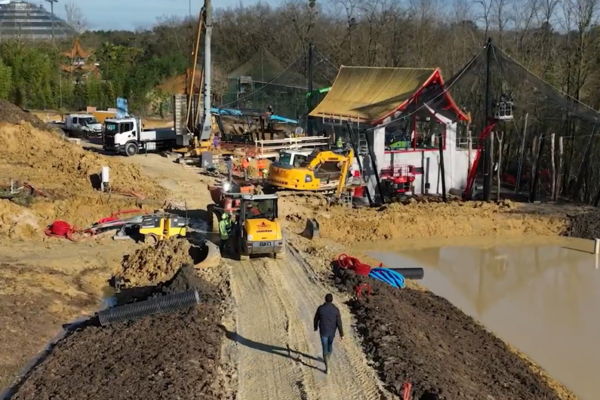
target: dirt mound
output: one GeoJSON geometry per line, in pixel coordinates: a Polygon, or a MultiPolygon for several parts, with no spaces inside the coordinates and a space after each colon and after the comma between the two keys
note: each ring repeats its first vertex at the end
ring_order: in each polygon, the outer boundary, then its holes
{"type": "MultiPolygon", "coordinates": [[[[145,247],[137,250],[133,255],[125,256],[120,268],[115,274],[120,286],[125,288],[149,286],[153,286],[171,280],[182,265],[193,264],[190,254],[190,244],[187,240],[174,238],[158,242],[156,246],[145,247]]],[[[182,284],[177,284],[174,288],[178,288],[182,284]]],[[[187,279],[183,282],[188,282],[191,280],[187,279]]],[[[177,282],[181,281],[180,277],[177,282]]]]}
{"type": "Polygon", "coordinates": [[[315,208],[309,213],[294,213],[287,215],[286,219],[297,229],[303,229],[302,225],[307,217],[316,218],[320,224],[320,233],[323,238],[348,243],[379,240],[436,237],[477,236],[510,236],[526,234],[555,235],[566,231],[567,219],[563,216],[530,212],[521,206],[508,202],[497,204],[493,203],[456,201],[447,204],[428,201],[415,201],[407,204],[396,203],[376,209],[370,208],[349,209],[341,206],[334,206],[321,211],[315,208]]]}
{"type": "MultiPolygon", "coordinates": [[[[180,287],[191,285],[201,291],[203,299],[214,299],[214,301],[204,301],[198,306],[178,313],[158,315],[131,322],[120,323],[104,327],[90,327],[78,330],[55,346],[50,355],[31,372],[13,396],[13,400],[37,399],[70,399],[83,398],[99,400],[202,398],[207,400],[224,399],[226,391],[218,374],[219,350],[222,333],[218,327],[220,317],[218,292],[211,285],[195,279],[180,287]]],[[[189,267],[187,271],[179,274],[173,282],[180,284],[194,274],[193,267],[189,267]]]]}
{"type": "MultiPolygon", "coordinates": [[[[0,186],[8,186],[12,180],[19,182],[28,182],[48,195],[48,199],[39,195],[31,204],[30,211],[32,218],[27,229],[18,228],[14,225],[23,225],[23,220],[16,223],[6,223],[25,211],[18,212],[14,207],[5,205],[0,206],[0,220],[4,219],[6,226],[0,226],[0,235],[9,231],[18,236],[17,231],[25,231],[22,236],[27,237],[28,231],[36,231],[39,236],[44,228],[55,219],[64,219],[72,224],[85,227],[119,209],[135,207],[139,196],[160,201],[164,200],[166,191],[144,175],[137,166],[125,163],[116,158],[112,158],[92,153],[49,132],[37,129],[26,123],[21,125],[0,124],[0,186]],[[103,166],[109,166],[112,195],[103,195],[93,187],[99,187],[99,174],[103,166]]],[[[20,210],[28,210],[21,206],[20,210]]]]}
{"type": "Polygon", "coordinates": [[[585,213],[579,214],[570,217],[570,227],[567,233],[568,236],[587,239],[591,239],[600,238],[600,212],[589,212],[585,213]]]}
{"type": "Polygon", "coordinates": [[[441,400],[470,399],[522,400],[559,399],[558,395],[521,359],[502,342],[446,300],[431,293],[409,289],[398,290],[377,281],[345,272],[336,282],[340,289],[353,293],[356,284],[367,281],[372,289],[372,295],[365,300],[353,300],[349,304],[357,319],[357,328],[363,340],[363,346],[367,354],[375,363],[383,380],[397,396],[401,396],[404,382],[412,383],[414,399],[426,399],[437,398],[441,400]]]}
{"type": "Polygon", "coordinates": [[[48,129],[47,123],[45,123],[32,113],[25,111],[19,107],[5,100],[0,100],[0,122],[3,122],[13,124],[18,124],[22,122],[27,122],[33,126],[39,129],[48,129]]]}

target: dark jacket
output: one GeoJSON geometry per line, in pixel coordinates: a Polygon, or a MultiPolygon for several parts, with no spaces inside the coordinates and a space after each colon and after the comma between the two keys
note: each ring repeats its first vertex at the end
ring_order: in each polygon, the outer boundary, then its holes
{"type": "Polygon", "coordinates": [[[339,331],[340,337],[344,337],[340,311],[333,303],[325,303],[318,307],[314,319],[314,327],[315,331],[319,328],[321,337],[326,337],[335,336],[336,329],[339,331]]]}

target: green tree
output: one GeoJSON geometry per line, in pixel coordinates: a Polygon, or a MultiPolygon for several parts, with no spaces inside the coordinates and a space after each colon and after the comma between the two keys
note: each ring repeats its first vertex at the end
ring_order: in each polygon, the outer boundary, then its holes
{"type": "Polygon", "coordinates": [[[8,100],[11,92],[12,86],[12,77],[11,79],[12,72],[10,67],[4,64],[1,58],[0,61],[0,99],[8,100]]]}

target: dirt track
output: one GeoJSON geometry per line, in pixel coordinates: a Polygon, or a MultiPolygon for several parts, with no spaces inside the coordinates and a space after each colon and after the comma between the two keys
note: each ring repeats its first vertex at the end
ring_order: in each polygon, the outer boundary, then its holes
{"type": "Polygon", "coordinates": [[[342,344],[336,339],[331,374],[324,376],[319,334],[313,331],[313,319],[316,308],[324,302],[324,297],[328,290],[317,281],[315,273],[296,260],[293,255],[288,254],[285,260],[258,259],[240,263],[231,263],[232,279],[232,291],[235,299],[237,319],[236,329],[229,328],[228,338],[239,342],[238,354],[240,377],[238,397],[247,400],[290,400],[295,399],[362,400],[373,400],[391,397],[382,388],[355,338],[351,328],[351,318],[346,308],[342,307],[343,319],[346,325],[346,338],[342,344]],[[260,364],[260,368],[252,367],[260,364]]]}

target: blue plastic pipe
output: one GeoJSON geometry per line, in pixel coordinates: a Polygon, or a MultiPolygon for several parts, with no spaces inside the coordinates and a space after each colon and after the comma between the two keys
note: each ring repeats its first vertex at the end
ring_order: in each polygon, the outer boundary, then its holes
{"type": "Polygon", "coordinates": [[[395,271],[385,268],[373,268],[370,273],[369,276],[374,279],[381,281],[395,288],[405,288],[405,280],[403,276],[399,273],[395,271]]]}

